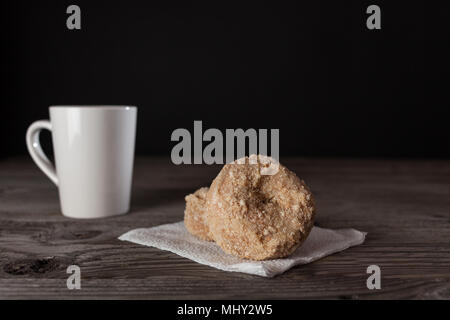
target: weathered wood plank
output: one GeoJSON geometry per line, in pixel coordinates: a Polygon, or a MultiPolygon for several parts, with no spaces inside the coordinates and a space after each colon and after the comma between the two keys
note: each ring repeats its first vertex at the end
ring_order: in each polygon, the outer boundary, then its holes
{"type": "Polygon", "coordinates": [[[297,267],[273,279],[268,279],[237,273],[228,273],[198,264],[170,253],[117,240],[119,235],[133,228],[151,226],[182,220],[184,195],[209,183],[221,166],[174,166],[165,158],[138,158],[136,162],[132,209],[129,215],[99,220],[71,220],[60,215],[56,189],[29,159],[20,158],[0,161],[0,298],[49,298],[64,299],[76,297],[91,298],[185,299],[240,298],[268,299],[275,298],[339,298],[343,299],[366,298],[450,298],[450,161],[314,159],[288,159],[283,162],[308,182],[316,196],[318,207],[317,224],[324,227],[337,228],[351,227],[369,232],[366,243],[308,265],[297,267]],[[82,291],[69,291],[66,287],[66,267],[71,264],[80,265],[82,272],[82,291]],[[369,291],[366,287],[366,267],[371,264],[380,265],[382,272],[382,290],[369,291]]]}

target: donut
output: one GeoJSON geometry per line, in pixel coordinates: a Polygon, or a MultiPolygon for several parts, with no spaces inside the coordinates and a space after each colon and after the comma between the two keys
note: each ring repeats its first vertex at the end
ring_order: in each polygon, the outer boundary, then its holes
{"type": "Polygon", "coordinates": [[[205,203],[206,201],[206,196],[209,188],[204,187],[199,189],[192,194],[190,194],[185,197],[186,205],[184,216],[184,223],[187,230],[193,235],[199,238],[205,240],[210,241],[212,240],[209,234],[209,230],[205,222],[204,218],[204,214],[206,207],[205,203]]]}
{"type": "Polygon", "coordinates": [[[292,172],[272,158],[264,156],[251,155],[237,160],[224,166],[212,183],[207,194],[205,217],[210,236],[226,253],[246,259],[257,260],[265,260],[286,257],[295,251],[307,237],[312,229],[315,212],[313,196],[305,183],[292,172]],[[278,170],[275,174],[269,175],[262,174],[263,170],[274,163],[278,163],[278,170]]]}

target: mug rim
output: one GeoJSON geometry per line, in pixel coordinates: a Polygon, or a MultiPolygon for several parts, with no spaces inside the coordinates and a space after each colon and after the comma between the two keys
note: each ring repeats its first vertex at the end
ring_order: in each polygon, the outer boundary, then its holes
{"type": "Polygon", "coordinates": [[[70,109],[68,108],[77,109],[123,109],[127,110],[132,109],[137,109],[137,106],[129,105],[53,105],[49,106],[49,109],[70,109]]]}

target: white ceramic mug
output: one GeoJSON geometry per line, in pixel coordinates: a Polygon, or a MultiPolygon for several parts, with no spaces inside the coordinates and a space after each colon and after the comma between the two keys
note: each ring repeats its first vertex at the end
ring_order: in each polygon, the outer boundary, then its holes
{"type": "Polygon", "coordinates": [[[39,168],[55,183],[59,190],[61,209],[64,216],[75,218],[98,218],[123,214],[129,211],[133,166],[137,111],[135,106],[51,106],[49,110],[50,114],[50,121],[46,120],[37,121],[30,125],[26,134],[26,143],[31,156],[39,168]],[[55,160],[55,168],[42,150],[39,140],[39,134],[42,129],[51,130],[55,160]]]}

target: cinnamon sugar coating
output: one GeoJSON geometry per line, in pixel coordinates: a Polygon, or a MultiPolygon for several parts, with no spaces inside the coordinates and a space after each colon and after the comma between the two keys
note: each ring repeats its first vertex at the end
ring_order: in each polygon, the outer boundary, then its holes
{"type": "Polygon", "coordinates": [[[205,222],[204,215],[206,207],[206,195],[209,188],[205,187],[199,189],[192,194],[190,194],[185,197],[186,205],[184,217],[184,223],[188,231],[195,236],[196,236],[203,240],[212,241],[211,237],[209,235],[209,230],[205,222]]]}
{"type": "Polygon", "coordinates": [[[262,169],[266,168],[275,160],[269,157],[252,155],[225,165],[213,182],[207,194],[205,216],[206,223],[211,238],[227,253],[243,258],[254,260],[261,260],[281,258],[290,255],[307,237],[312,228],[315,211],[313,197],[307,186],[292,172],[280,164],[275,175],[261,175],[262,169]]]}

